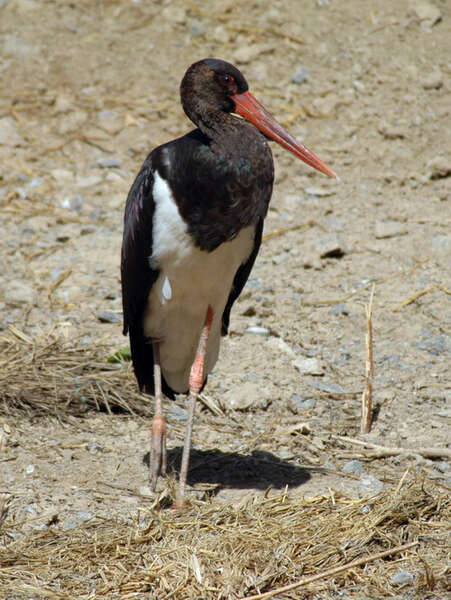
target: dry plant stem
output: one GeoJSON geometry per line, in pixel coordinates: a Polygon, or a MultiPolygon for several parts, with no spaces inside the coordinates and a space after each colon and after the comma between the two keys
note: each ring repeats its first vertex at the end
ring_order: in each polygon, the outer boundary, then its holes
{"type": "Polygon", "coordinates": [[[356,445],[369,447],[377,451],[366,455],[370,458],[380,458],[405,454],[417,454],[427,458],[435,458],[446,457],[451,459],[451,450],[446,448],[431,448],[423,447],[413,448],[385,447],[369,442],[350,437],[338,436],[332,435],[331,437],[338,440],[356,445]]]}
{"type": "Polygon", "coordinates": [[[367,355],[365,363],[365,388],[362,394],[362,402],[361,425],[360,429],[362,434],[371,432],[372,418],[373,392],[374,363],[373,361],[373,340],[372,317],[372,308],[375,288],[375,284],[373,282],[369,304],[365,307],[367,324],[366,343],[366,347],[367,355]]]}
{"type": "Polygon", "coordinates": [[[419,544],[416,542],[412,542],[401,546],[397,546],[391,549],[358,559],[344,565],[336,567],[309,577],[302,579],[297,582],[264,593],[242,598],[239,600],[261,600],[272,597],[278,594],[293,590],[313,582],[319,579],[330,576],[379,559],[400,552],[407,550],[419,544]]]}
{"type": "Polygon", "coordinates": [[[451,295],[451,290],[449,290],[443,285],[432,285],[417,293],[396,306],[393,310],[396,311],[400,310],[405,307],[411,304],[418,299],[423,296],[435,290],[439,290],[443,292],[448,295],[451,295]]]}

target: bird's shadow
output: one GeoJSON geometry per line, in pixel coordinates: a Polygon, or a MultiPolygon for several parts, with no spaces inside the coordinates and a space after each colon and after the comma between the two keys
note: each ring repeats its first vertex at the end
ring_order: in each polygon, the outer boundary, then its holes
{"type": "MultiPolygon", "coordinates": [[[[305,483],[311,478],[310,468],[303,468],[280,458],[268,452],[255,450],[249,455],[245,455],[234,452],[224,452],[218,449],[204,450],[191,449],[187,483],[192,486],[199,483],[210,484],[216,484],[218,488],[251,489],[265,490],[269,487],[278,489],[295,487],[305,483]]],[[[180,473],[182,447],[177,447],[167,451],[168,473],[180,473]]],[[[143,461],[149,466],[149,452],[144,457],[143,461]]]]}

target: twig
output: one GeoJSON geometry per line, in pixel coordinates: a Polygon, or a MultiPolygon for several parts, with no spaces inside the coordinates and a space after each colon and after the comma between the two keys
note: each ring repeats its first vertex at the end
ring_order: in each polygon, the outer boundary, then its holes
{"type": "Polygon", "coordinates": [[[312,576],[304,578],[294,583],[260,594],[241,598],[240,600],[261,600],[272,597],[278,594],[293,590],[318,580],[368,563],[391,555],[400,552],[404,551],[418,545],[418,541],[395,547],[391,549],[354,560],[347,564],[332,568],[312,576]]]}
{"type": "Polygon", "coordinates": [[[397,311],[411,304],[418,299],[432,291],[437,289],[451,296],[451,290],[448,290],[444,285],[440,284],[432,285],[417,293],[409,298],[405,300],[392,310],[397,311]]]}
{"type": "Polygon", "coordinates": [[[284,234],[288,232],[303,228],[309,227],[316,226],[323,230],[323,231],[327,232],[326,228],[315,220],[310,220],[304,223],[293,225],[277,230],[268,233],[263,236],[263,242],[273,238],[284,234]]]}
{"type": "Polygon", "coordinates": [[[365,308],[367,324],[367,332],[365,338],[367,355],[365,363],[365,388],[362,394],[362,402],[361,425],[360,429],[361,433],[367,433],[371,432],[372,418],[373,392],[374,363],[373,361],[373,340],[372,317],[372,309],[375,287],[375,283],[373,283],[369,304],[365,308]]]}
{"type": "Polygon", "coordinates": [[[387,447],[350,437],[331,435],[332,438],[355,445],[364,446],[377,450],[377,452],[365,455],[370,458],[381,458],[391,456],[395,456],[403,454],[417,454],[427,458],[439,458],[444,457],[451,458],[451,450],[447,448],[429,448],[425,447],[411,448],[387,447]]]}

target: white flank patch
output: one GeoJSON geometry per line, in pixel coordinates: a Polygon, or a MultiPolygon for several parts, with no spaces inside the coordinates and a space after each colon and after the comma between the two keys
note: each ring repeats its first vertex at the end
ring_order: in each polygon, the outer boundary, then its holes
{"type": "Polygon", "coordinates": [[[220,340],[222,316],[237,269],[247,260],[253,248],[255,228],[251,227],[241,230],[234,239],[221,245],[212,252],[201,250],[194,245],[192,237],[187,233],[187,224],[182,220],[167,182],[155,171],[153,193],[155,208],[153,223],[153,251],[150,261],[153,268],[161,271],[150,293],[144,318],[144,330],[146,335],[160,341],[160,358],[162,371],[167,382],[177,392],[187,392],[190,370],[195,356],[200,334],[204,325],[208,306],[212,307],[214,315],[205,361],[205,376],[211,371],[218,357],[220,340]]]}

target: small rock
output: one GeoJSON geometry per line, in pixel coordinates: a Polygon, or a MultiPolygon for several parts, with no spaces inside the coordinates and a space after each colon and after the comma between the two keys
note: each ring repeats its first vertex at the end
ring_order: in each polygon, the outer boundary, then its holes
{"type": "Polygon", "coordinates": [[[340,258],[345,255],[345,250],[343,245],[340,240],[340,236],[336,233],[330,233],[321,235],[317,238],[316,245],[320,254],[320,259],[329,258],[340,258]]]}
{"type": "Polygon", "coordinates": [[[83,206],[84,200],[83,196],[79,195],[78,195],[72,198],[65,197],[61,202],[61,206],[68,209],[76,211],[76,212],[80,212],[83,206]]]}
{"type": "Polygon", "coordinates": [[[253,44],[251,45],[243,45],[238,48],[234,53],[234,60],[238,63],[242,64],[246,64],[251,62],[255,60],[261,54],[269,51],[273,49],[273,45],[263,44],[253,44]]]}
{"type": "Polygon", "coordinates": [[[99,123],[99,127],[106,132],[111,135],[115,135],[124,129],[125,123],[123,117],[116,112],[112,110],[102,110],[97,115],[99,123]]]}
{"type": "Polygon", "coordinates": [[[98,320],[103,323],[117,323],[122,321],[122,317],[120,314],[112,312],[113,311],[103,311],[97,315],[98,320]]]}
{"type": "Polygon", "coordinates": [[[378,479],[372,475],[363,473],[361,476],[358,485],[358,492],[360,497],[372,496],[377,494],[382,491],[384,486],[383,482],[378,479]]]}
{"type": "Polygon", "coordinates": [[[261,408],[265,410],[272,401],[273,395],[271,389],[266,386],[253,381],[247,381],[239,385],[234,387],[226,392],[223,396],[223,401],[225,406],[233,410],[244,411],[261,408]]]}
{"type": "Polygon", "coordinates": [[[288,447],[284,446],[279,448],[278,453],[278,457],[283,460],[289,460],[295,458],[295,455],[288,447]]]}
{"type": "Polygon", "coordinates": [[[270,332],[267,328],[259,326],[251,326],[246,329],[245,332],[246,333],[257,335],[264,337],[269,337],[270,333],[270,332]]]}
{"type": "Polygon", "coordinates": [[[186,421],[188,416],[187,410],[175,403],[171,403],[167,408],[167,412],[170,416],[172,419],[180,421],[186,421]]]}
{"type": "Polygon", "coordinates": [[[304,187],[304,192],[311,196],[322,197],[333,196],[336,192],[334,189],[318,187],[319,186],[306,186],[308,187],[304,187]]]}
{"type": "Polygon", "coordinates": [[[120,160],[116,158],[111,157],[109,158],[99,159],[97,162],[97,166],[101,168],[116,168],[121,166],[121,162],[120,160]]]}
{"type": "Polygon", "coordinates": [[[36,296],[35,291],[32,286],[27,283],[20,280],[10,280],[4,287],[4,302],[11,305],[17,306],[30,303],[30,304],[34,304],[36,296]]]}
{"type": "Polygon", "coordinates": [[[407,583],[411,583],[414,581],[414,577],[410,572],[404,571],[400,571],[391,577],[390,582],[393,585],[402,585],[407,583]]]}
{"type": "Polygon", "coordinates": [[[195,19],[194,18],[191,22],[190,33],[192,38],[193,37],[198,37],[202,36],[206,33],[206,29],[205,25],[201,22],[195,19]]]}
{"type": "Polygon", "coordinates": [[[332,395],[337,394],[342,394],[346,393],[345,391],[339,384],[320,381],[314,381],[312,380],[308,382],[310,386],[332,395]]]}
{"type": "Polygon", "coordinates": [[[312,105],[314,110],[319,116],[323,117],[327,117],[334,116],[336,109],[340,103],[340,97],[334,93],[330,93],[323,97],[319,97],[314,100],[312,105]]]}
{"type": "Polygon", "coordinates": [[[161,16],[169,21],[179,24],[185,23],[186,19],[186,9],[181,6],[176,6],[170,5],[166,7],[161,11],[161,16]]]}
{"type": "Polygon", "coordinates": [[[301,66],[297,71],[292,80],[295,83],[299,85],[307,81],[309,73],[308,69],[304,66],[301,66]]]}
{"type": "Polygon", "coordinates": [[[306,358],[300,357],[292,362],[292,365],[303,375],[307,375],[320,376],[324,374],[324,368],[322,364],[318,359],[314,358],[306,358]]]}
{"type": "Polygon", "coordinates": [[[35,470],[35,466],[33,464],[29,464],[25,469],[26,474],[32,474],[35,470]]]}
{"type": "Polygon", "coordinates": [[[94,441],[90,441],[87,446],[88,451],[92,454],[96,453],[97,452],[103,452],[104,450],[103,446],[101,446],[98,442],[94,441]]]}
{"type": "Polygon", "coordinates": [[[348,315],[349,313],[345,303],[338,303],[333,306],[332,307],[330,311],[332,315],[348,315]]]}
{"type": "Polygon", "coordinates": [[[384,121],[379,124],[378,128],[378,132],[386,139],[391,140],[399,139],[403,139],[406,137],[406,133],[404,129],[403,129],[398,125],[393,125],[384,121]]]}
{"type": "Polygon", "coordinates": [[[364,505],[359,509],[359,513],[362,514],[368,514],[371,510],[371,506],[369,505],[364,505]]]}
{"type": "Polygon", "coordinates": [[[433,180],[438,179],[445,178],[451,176],[451,158],[443,156],[437,156],[429,161],[427,167],[429,172],[428,177],[433,180]]]}
{"type": "Polygon", "coordinates": [[[293,394],[290,398],[288,402],[288,407],[290,411],[294,414],[300,414],[304,412],[308,411],[312,409],[316,406],[316,398],[302,398],[297,394],[293,394]]]}
{"type": "Polygon", "coordinates": [[[438,356],[445,353],[449,350],[451,350],[451,337],[446,335],[440,335],[438,336],[424,336],[422,342],[416,345],[420,350],[428,352],[433,355],[438,356]]]}
{"type": "Polygon", "coordinates": [[[91,176],[81,176],[77,178],[76,185],[79,187],[85,188],[86,187],[90,187],[96,185],[102,181],[102,178],[98,176],[94,175],[89,175],[91,176]]]}
{"type": "Polygon", "coordinates": [[[363,474],[365,471],[364,467],[360,461],[358,460],[351,460],[349,461],[348,461],[343,465],[342,470],[344,473],[355,474],[363,474]]]}
{"type": "Polygon", "coordinates": [[[154,495],[149,486],[141,486],[138,491],[141,496],[147,496],[151,497],[154,495]]]}
{"type": "Polygon", "coordinates": [[[425,1],[418,1],[413,8],[414,12],[420,21],[422,26],[426,29],[430,29],[432,27],[442,19],[442,14],[439,8],[433,4],[429,2],[425,1]]]}
{"type": "Polygon", "coordinates": [[[375,223],[375,235],[376,239],[383,239],[395,237],[408,234],[408,231],[406,225],[402,223],[395,221],[380,221],[375,223]]]}
{"type": "Polygon", "coordinates": [[[71,181],[74,177],[74,176],[73,172],[67,169],[61,168],[55,168],[50,171],[51,174],[55,181],[60,182],[64,182],[71,181]]]}
{"type": "Polygon", "coordinates": [[[443,77],[442,73],[440,69],[437,68],[434,70],[421,80],[421,84],[423,89],[427,90],[436,89],[440,89],[443,84],[443,77]]]}
{"type": "Polygon", "coordinates": [[[63,530],[70,530],[75,528],[85,522],[89,520],[93,517],[92,513],[88,511],[80,511],[75,515],[67,519],[62,526],[63,530]]]}
{"type": "Polygon", "coordinates": [[[3,145],[11,147],[20,146],[25,144],[24,140],[20,134],[19,134],[17,126],[14,120],[10,117],[4,117],[0,119],[0,146],[3,145]]]}

